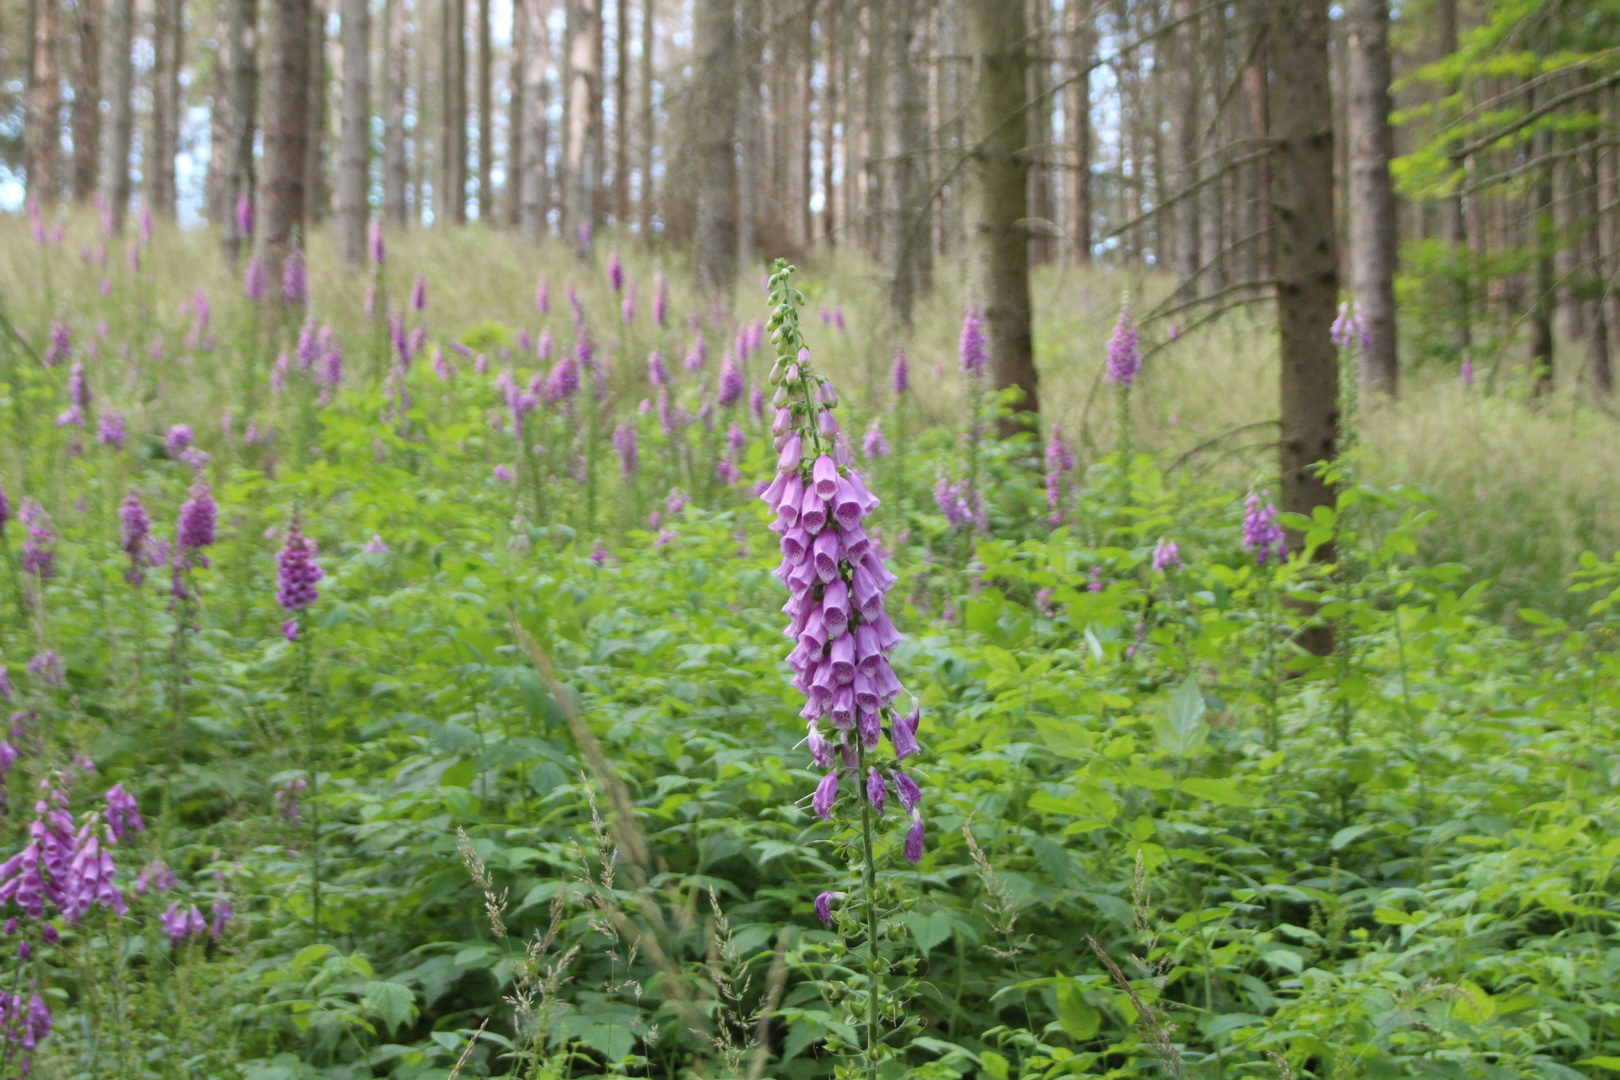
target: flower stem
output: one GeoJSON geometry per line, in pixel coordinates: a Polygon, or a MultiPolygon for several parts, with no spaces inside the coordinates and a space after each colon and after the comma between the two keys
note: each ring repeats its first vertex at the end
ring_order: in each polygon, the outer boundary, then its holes
{"type": "MultiPolygon", "coordinates": [[[[876,882],[871,803],[864,795],[858,795],[862,811],[861,817],[868,944],[868,989],[865,1055],[867,1080],[875,1080],[877,1073],[876,1055],[878,1040],[879,1008],[882,989],[881,964],[878,952],[878,939],[876,882]]],[[[862,745],[859,752],[859,776],[864,776],[867,768],[866,748],[862,745]]]]}
{"type": "Polygon", "coordinates": [[[318,797],[319,755],[318,735],[310,691],[313,663],[312,646],[308,627],[300,625],[299,630],[299,689],[306,730],[307,771],[309,775],[308,798],[311,826],[311,858],[312,886],[311,890],[313,939],[318,944],[321,937],[321,885],[320,822],[318,797]]]}

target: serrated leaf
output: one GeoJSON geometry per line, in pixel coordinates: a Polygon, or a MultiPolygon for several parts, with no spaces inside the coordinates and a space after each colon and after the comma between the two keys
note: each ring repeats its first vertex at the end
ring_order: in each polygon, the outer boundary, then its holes
{"type": "Polygon", "coordinates": [[[1204,746],[1208,733],[1208,726],[1203,719],[1205,704],[1195,678],[1189,675],[1172,696],[1163,715],[1155,718],[1154,725],[1156,739],[1160,748],[1173,757],[1183,758],[1191,755],[1204,746]]]}
{"type": "Polygon", "coordinates": [[[1056,990],[1056,1008],[1058,1020],[1065,1033],[1078,1042],[1094,1038],[1101,1026],[1100,1012],[1086,1000],[1081,985],[1073,979],[1066,979],[1058,983],[1056,990]]]}

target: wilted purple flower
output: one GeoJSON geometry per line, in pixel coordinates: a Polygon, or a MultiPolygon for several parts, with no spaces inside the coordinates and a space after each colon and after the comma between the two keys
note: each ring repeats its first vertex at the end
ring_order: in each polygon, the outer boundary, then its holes
{"type": "Polygon", "coordinates": [[[126,579],[133,585],[139,586],[144,579],[143,565],[146,561],[147,543],[150,533],[150,523],[138,492],[130,491],[121,505],[119,513],[121,545],[130,560],[130,569],[125,572],[126,579]]]}
{"type": "Polygon", "coordinates": [[[309,607],[319,598],[316,584],[324,578],[324,572],[316,560],[316,547],[302,532],[299,519],[295,517],[289,526],[286,540],[277,555],[278,577],[277,601],[287,612],[296,613],[309,607]]]}
{"type": "Polygon", "coordinates": [[[9,501],[2,485],[0,485],[0,536],[3,536],[5,528],[10,519],[10,506],[9,501]]]}
{"type": "Polygon", "coordinates": [[[987,359],[987,347],[980,314],[976,307],[969,306],[965,312],[959,344],[959,354],[961,370],[971,377],[977,377],[982,373],[987,359]]]}
{"type": "Polygon", "coordinates": [[[425,281],[419,273],[414,279],[410,295],[410,305],[412,310],[419,312],[425,310],[426,298],[425,281]]]}
{"type": "Polygon", "coordinates": [[[283,302],[290,305],[307,305],[307,270],[302,251],[295,249],[288,254],[285,262],[282,286],[283,302]]]}
{"type": "Polygon", "coordinates": [[[127,792],[120,783],[107,790],[105,797],[107,805],[104,816],[115,839],[122,840],[128,832],[144,831],[146,827],[139,810],[138,803],[134,796],[127,792]]]}
{"type": "Polygon", "coordinates": [[[615,252],[610,254],[607,265],[608,280],[612,289],[616,294],[622,290],[624,282],[623,268],[618,254],[615,252]]]}
{"type": "Polygon", "coordinates": [[[1182,563],[1176,541],[1160,538],[1155,547],[1152,558],[1152,566],[1155,571],[1164,572],[1170,569],[1180,567],[1182,563]]]}
{"type": "Polygon", "coordinates": [[[886,439],[882,431],[880,418],[874,417],[862,441],[862,452],[869,459],[877,459],[887,456],[889,451],[886,439]]]}
{"type": "Polygon", "coordinates": [[[717,402],[720,407],[728,407],[733,404],[741,397],[744,390],[744,378],[729,356],[722,362],[719,379],[717,402]]]}
{"type": "Polygon", "coordinates": [[[71,331],[66,324],[59,322],[52,322],[49,332],[49,340],[42,357],[45,364],[53,367],[72,356],[71,331]]]}
{"type": "Polygon", "coordinates": [[[98,442],[103,445],[108,445],[118,450],[123,450],[126,439],[126,429],[125,420],[122,414],[114,410],[104,408],[99,415],[98,430],[98,442]]]}
{"type": "Polygon", "coordinates": [[[217,508],[206,478],[199,475],[191,486],[188,499],[180,508],[177,525],[176,540],[183,553],[192,553],[214,544],[217,516],[217,508]]]}
{"type": "Polygon", "coordinates": [[[925,844],[925,834],[921,819],[914,819],[904,841],[903,852],[905,858],[914,863],[920,862],[925,844]]]}
{"type": "Polygon", "coordinates": [[[22,550],[21,563],[24,573],[37,576],[42,579],[54,577],[54,557],[52,545],[55,538],[51,526],[51,519],[37,499],[24,498],[17,518],[28,529],[22,550]]]}
{"type": "Polygon", "coordinates": [[[188,425],[173,425],[165,437],[165,452],[167,457],[174,460],[179,460],[184,450],[193,444],[193,433],[188,425]]]}
{"type": "Polygon", "coordinates": [[[370,223],[369,232],[369,246],[371,262],[379,268],[385,263],[385,242],[383,230],[380,221],[375,220],[370,223]]]}
{"type": "Polygon", "coordinates": [[[706,343],[700,330],[696,336],[684,359],[684,367],[691,372],[700,371],[705,365],[707,357],[706,343]]]}
{"type": "Polygon", "coordinates": [[[1141,367],[1141,356],[1139,348],[1139,333],[1130,315],[1128,305],[1122,304],[1116,325],[1107,344],[1106,378],[1117,386],[1129,388],[1141,367]]]}
{"type": "Polygon", "coordinates": [[[1243,546],[1254,554],[1258,566],[1265,566],[1269,558],[1273,557],[1279,562],[1285,562],[1287,558],[1284,532],[1277,522],[1277,509],[1268,500],[1269,492],[1263,491],[1258,494],[1251,489],[1245,499],[1245,515],[1242,527],[1243,546]]]}
{"type": "Polygon", "coordinates": [[[251,238],[254,232],[255,220],[254,206],[251,197],[246,191],[239,196],[235,211],[238,234],[242,239],[251,238]]]}
{"type": "Polygon", "coordinates": [[[831,905],[833,901],[843,899],[844,894],[840,892],[824,891],[817,896],[814,902],[814,911],[824,924],[830,927],[832,922],[831,905]]]}
{"type": "Polygon", "coordinates": [[[265,299],[270,285],[268,269],[257,253],[249,257],[244,274],[244,290],[246,298],[253,302],[259,302],[265,299]]]}
{"type": "Polygon", "coordinates": [[[634,475],[638,467],[638,448],[636,427],[633,422],[626,422],[615,426],[612,437],[614,445],[620,459],[621,472],[628,477],[634,475]]]}

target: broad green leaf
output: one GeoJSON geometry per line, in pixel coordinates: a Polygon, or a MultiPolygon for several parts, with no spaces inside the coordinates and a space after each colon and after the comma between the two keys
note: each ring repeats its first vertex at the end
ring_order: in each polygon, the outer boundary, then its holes
{"type": "Polygon", "coordinates": [[[1086,1000],[1081,985],[1072,979],[1066,979],[1058,983],[1056,990],[1056,1009],[1059,1022],[1066,1034],[1078,1041],[1094,1038],[1101,1026],[1100,1012],[1086,1000]]]}
{"type": "Polygon", "coordinates": [[[1155,735],[1160,749],[1174,757],[1183,758],[1196,753],[1207,740],[1208,726],[1203,719],[1205,704],[1195,678],[1190,675],[1171,697],[1163,714],[1154,719],[1155,735]]]}

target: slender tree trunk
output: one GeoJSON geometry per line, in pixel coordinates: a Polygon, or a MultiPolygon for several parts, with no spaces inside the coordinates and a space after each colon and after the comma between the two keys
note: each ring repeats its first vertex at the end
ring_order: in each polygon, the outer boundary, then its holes
{"type": "MultiPolygon", "coordinates": [[[[1266,0],[1243,0],[1240,9],[1245,24],[1244,43],[1246,47],[1252,43],[1249,60],[1242,74],[1251,152],[1268,148],[1271,133],[1269,69],[1270,25],[1266,13],[1266,0]]],[[[1275,276],[1275,237],[1273,229],[1272,156],[1268,153],[1252,164],[1246,177],[1249,197],[1245,199],[1243,219],[1248,255],[1246,270],[1247,280],[1256,282],[1269,281],[1275,276]]]]}
{"type": "Polygon", "coordinates": [[[1202,130],[1208,140],[1202,143],[1201,175],[1206,178],[1199,197],[1201,276],[1202,291],[1208,296],[1227,285],[1226,195],[1230,182],[1226,161],[1230,116],[1224,100],[1229,74],[1227,68],[1228,30],[1226,7],[1217,5],[1204,14],[1202,39],[1194,42],[1200,53],[1200,70],[1210,100],[1209,117],[1202,130]]]}
{"type": "Polygon", "coordinates": [[[736,225],[738,266],[745,267],[756,261],[758,256],[759,223],[763,215],[763,126],[764,120],[763,69],[763,0],[736,0],[738,47],[741,55],[738,63],[736,135],[738,167],[736,225]]]}
{"type": "Polygon", "coordinates": [[[406,92],[408,79],[407,36],[406,17],[403,0],[384,0],[384,58],[380,66],[383,76],[384,133],[383,138],[383,217],[392,224],[402,227],[407,223],[409,174],[406,150],[406,92]]]}
{"type": "MultiPolygon", "coordinates": [[[[1003,4],[1001,0],[963,0],[966,53],[972,58],[974,78],[969,105],[969,255],[973,300],[984,314],[992,384],[996,390],[1019,389],[1018,410],[1039,412],[1038,378],[1033,358],[1027,219],[1028,205],[1027,43],[1022,3],[1003,4]]],[[[1023,422],[1014,416],[1003,423],[1004,434],[1023,429],[1023,422]]]]}
{"type": "Polygon", "coordinates": [[[226,252],[233,260],[239,254],[242,244],[252,239],[240,234],[236,211],[238,203],[245,197],[251,206],[254,196],[255,169],[254,150],[257,121],[258,77],[257,56],[257,0],[227,0],[227,38],[230,61],[227,96],[229,101],[226,145],[220,148],[225,160],[222,193],[223,238],[226,252]]]}
{"type": "Polygon", "coordinates": [[[700,287],[706,292],[719,293],[729,288],[735,276],[736,229],[735,210],[737,183],[734,148],[737,95],[737,41],[734,0],[698,0],[695,13],[693,102],[697,110],[691,129],[695,134],[698,171],[695,248],[695,265],[700,287]]]}
{"type": "Polygon", "coordinates": [[[838,105],[838,6],[843,0],[825,0],[821,29],[826,49],[824,90],[821,113],[822,183],[823,202],[822,217],[822,234],[824,241],[829,248],[837,247],[836,226],[837,221],[835,179],[836,118],[838,105]]]}
{"type": "Polygon", "coordinates": [[[1029,0],[1026,10],[1032,28],[1030,46],[1036,53],[1030,66],[1031,122],[1030,149],[1026,152],[1033,160],[1030,172],[1031,261],[1037,264],[1047,264],[1055,259],[1057,252],[1055,221],[1058,214],[1053,171],[1048,163],[1053,155],[1050,148],[1055,142],[1053,127],[1055,110],[1049,88],[1052,82],[1051,70],[1053,47],[1051,0],[1029,0]]]}
{"type": "Polygon", "coordinates": [[[204,216],[212,225],[223,225],[225,218],[232,216],[227,207],[230,166],[227,148],[230,143],[231,117],[229,83],[232,64],[229,1],[215,4],[213,9],[215,49],[209,77],[212,106],[209,110],[209,153],[205,167],[204,186],[204,216]]]}
{"type": "Polygon", "coordinates": [[[1613,376],[1609,346],[1605,299],[1608,277],[1600,197],[1601,173],[1595,132],[1589,129],[1581,133],[1582,152],[1576,161],[1574,173],[1581,211],[1579,230],[1582,264],[1577,275],[1579,284],[1587,344],[1587,371],[1597,396],[1605,399],[1613,393],[1613,376]]]}
{"type": "Polygon", "coordinates": [[[279,282],[285,257],[299,241],[305,222],[306,147],[311,133],[308,114],[310,0],[271,0],[268,16],[268,83],[265,103],[262,243],[271,280],[279,282]]]}
{"type": "Polygon", "coordinates": [[[1346,11],[1348,39],[1348,128],[1350,147],[1349,224],[1354,295],[1359,308],[1365,345],[1361,354],[1361,382],[1368,390],[1389,394],[1396,393],[1398,376],[1394,287],[1397,256],[1396,203],[1389,169],[1395,143],[1389,120],[1391,67],[1388,46],[1388,9],[1385,0],[1348,0],[1346,11]]]}
{"type": "Polygon", "coordinates": [[[71,119],[74,152],[72,190],[73,199],[82,204],[90,202],[95,193],[102,149],[101,86],[104,12],[102,0],[77,0],[75,5],[78,54],[77,73],[71,119]]]}
{"type": "Polygon", "coordinates": [[[311,226],[325,219],[327,211],[327,190],[325,168],[329,105],[329,78],[326,41],[327,9],[328,0],[312,0],[310,7],[310,23],[307,35],[309,54],[306,89],[308,134],[305,145],[305,214],[307,224],[311,226]]]}
{"type": "Polygon", "coordinates": [[[172,217],[175,209],[174,135],[170,128],[175,117],[170,73],[177,65],[174,49],[173,25],[178,16],[177,8],[181,0],[154,0],[151,21],[151,40],[153,56],[150,72],[151,105],[149,139],[146,148],[145,178],[147,182],[147,198],[154,216],[172,217]]]}
{"type": "Polygon", "coordinates": [[[446,225],[464,225],[467,219],[467,176],[468,154],[466,92],[465,0],[443,0],[442,57],[440,72],[441,88],[440,165],[442,197],[436,195],[435,219],[446,225]]]}
{"type": "Polygon", "coordinates": [[[494,226],[497,212],[492,180],[494,148],[492,15],[489,0],[478,0],[477,61],[478,157],[478,215],[480,221],[494,226]]]}
{"type": "Polygon", "coordinates": [[[1072,61],[1066,111],[1068,138],[1074,149],[1075,161],[1074,181],[1070,188],[1070,230],[1076,256],[1081,263],[1088,265],[1093,261],[1093,235],[1092,132],[1090,72],[1095,45],[1095,34],[1092,28],[1089,0],[1066,0],[1065,13],[1068,23],[1072,61]]]}
{"type": "Polygon", "coordinates": [[[1173,166],[1172,195],[1178,199],[1172,212],[1177,288],[1189,297],[1197,295],[1201,264],[1199,211],[1200,201],[1194,189],[1199,181],[1199,135],[1202,122],[1197,56],[1199,25],[1192,0],[1174,0],[1171,11],[1180,24],[1174,32],[1174,69],[1169,75],[1176,101],[1171,111],[1173,166]]]}
{"type": "Polygon", "coordinates": [[[639,143],[640,164],[639,223],[643,243],[650,245],[652,241],[655,209],[653,166],[656,137],[654,122],[654,62],[656,38],[654,20],[655,0],[643,0],[642,10],[639,85],[640,138],[639,143]]]}
{"type": "Polygon", "coordinates": [[[568,21],[568,63],[569,81],[566,108],[564,234],[582,258],[589,254],[591,235],[595,225],[601,167],[602,86],[601,73],[601,0],[571,0],[568,21]]]}
{"type": "Polygon", "coordinates": [[[43,206],[56,200],[60,184],[59,169],[61,146],[61,84],[58,52],[61,18],[60,0],[35,0],[34,32],[28,96],[28,119],[25,132],[28,197],[43,206]]]}
{"type": "Polygon", "coordinates": [[[874,6],[867,4],[861,12],[866,52],[859,74],[864,90],[861,120],[849,122],[863,137],[861,157],[860,213],[849,220],[860,222],[864,244],[870,255],[881,261],[889,248],[889,238],[885,235],[894,224],[889,208],[887,190],[890,170],[884,162],[894,122],[886,107],[888,83],[886,72],[893,62],[891,40],[898,27],[888,27],[887,9],[882,17],[874,6]]]}
{"type": "Polygon", "coordinates": [[[547,194],[547,154],[549,138],[547,73],[550,57],[549,23],[550,0],[522,0],[521,7],[526,20],[526,52],[523,59],[523,71],[526,133],[522,144],[524,155],[521,171],[522,201],[522,232],[527,239],[537,242],[547,233],[549,208],[547,194]]]}
{"type": "Polygon", "coordinates": [[[525,9],[530,0],[514,0],[512,6],[511,43],[507,71],[508,102],[507,141],[505,160],[505,175],[502,205],[502,225],[509,230],[519,229],[522,219],[522,182],[524,163],[524,143],[527,131],[524,66],[529,49],[528,18],[525,9]]]}
{"type": "Polygon", "coordinates": [[[932,266],[932,245],[927,147],[928,129],[927,108],[922,81],[928,66],[926,30],[920,0],[893,0],[892,61],[888,66],[888,110],[891,115],[891,141],[885,152],[889,174],[885,188],[888,198],[890,223],[884,234],[887,240],[886,262],[890,322],[904,334],[912,330],[914,306],[918,295],[930,286],[932,266]]]}
{"type": "Polygon", "coordinates": [[[130,158],[133,144],[134,122],[133,92],[134,88],[133,44],[134,38],[134,0],[111,0],[111,39],[109,43],[109,155],[107,169],[108,216],[114,236],[122,232],[131,194],[130,158]]]}
{"type": "MultiPolygon", "coordinates": [[[[1464,355],[1472,347],[1471,316],[1472,294],[1467,263],[1469,258],[1466,214],[1462,195],[1458,193],[1444,198],[1441,204],[1441,235],[1450,248],[1456,291],[1453,303],[1455,323],[1453,338],[1455,350],[1464,355]]],[[[1449,56],[1458,50],[1457,0],[1436,0],[1433,17],[1436,23],[1441,56],[1449,56]]]]}
{"type": "Polygon", "coordinates": [[[342,0],[341,21],[342,62],[342,107],[336,218],[338,249],[341,257],[354,266],[364,266],[367,260],[368,197],[370,166],[370,117],[369,72],[370,17],[368,0],[342,0]]]}
{"type": "MultiPolygon", "coordinates": [[[[1532,185],[1531,243],[1536,254],[1533,290],[1529,320],[1529,360],[1535,374],[1534,393],[1540,396],[1553,390],[1555,374],[1553,320],[1556,287],[1554,262],[1553,179],[1550,165],[1543,165],[1536,170],[1532,185]]],[[[1551,147],[1551,134],[1542,126],[1532,137],[1532,159],[1546,159],[1551,147]]]]}
{"type": "Polygon", "coordinates": [[[803,243],[808,247],[814,240],[815,231],[812,198],[814,187],[814,105],[815,101],[814,78],[816,63],[815,18],[817,0],[807,0],[803,34],[801,39],[803,50],[801,74],[802,80],[800,95],[802,105],[800,151],[800,184],[802,196],[799,204],[803,243]]]}
{"type": "Polygon", "coordinates": [[[630,27],[629,12],[631,0],[615,0],[615,17],[614,148],[613,209],[615,221],[619,228],[627,230],[630,218],[630,134],[631,126],[629,117],[630,27]]]}
{"type": "MultiPolygon", "coordinates": [[[[1316,506],[1333,505],[1334,489],[1313,467],[1336,456],[1339,414],[1337,353],[1329,338],[1338,300],[1338,261],[1334,230],[1333,124],[1329,64],[1329,24],[1326,0],[1273,0],[1270,42],[1276,93],[1289,107],[1279,111],[1275,131],[1275,190],[1276,266],[1281,368],[1281,460],[1283,509],[1308,516],[1316,506]]],[[[1301,643],[1315,652],[1331,645],[1331,635],[1303,635],[1301,643]]],[[[1292,535],[1290,545],[1297,547],[1301,538],[1292,535]]]]}

